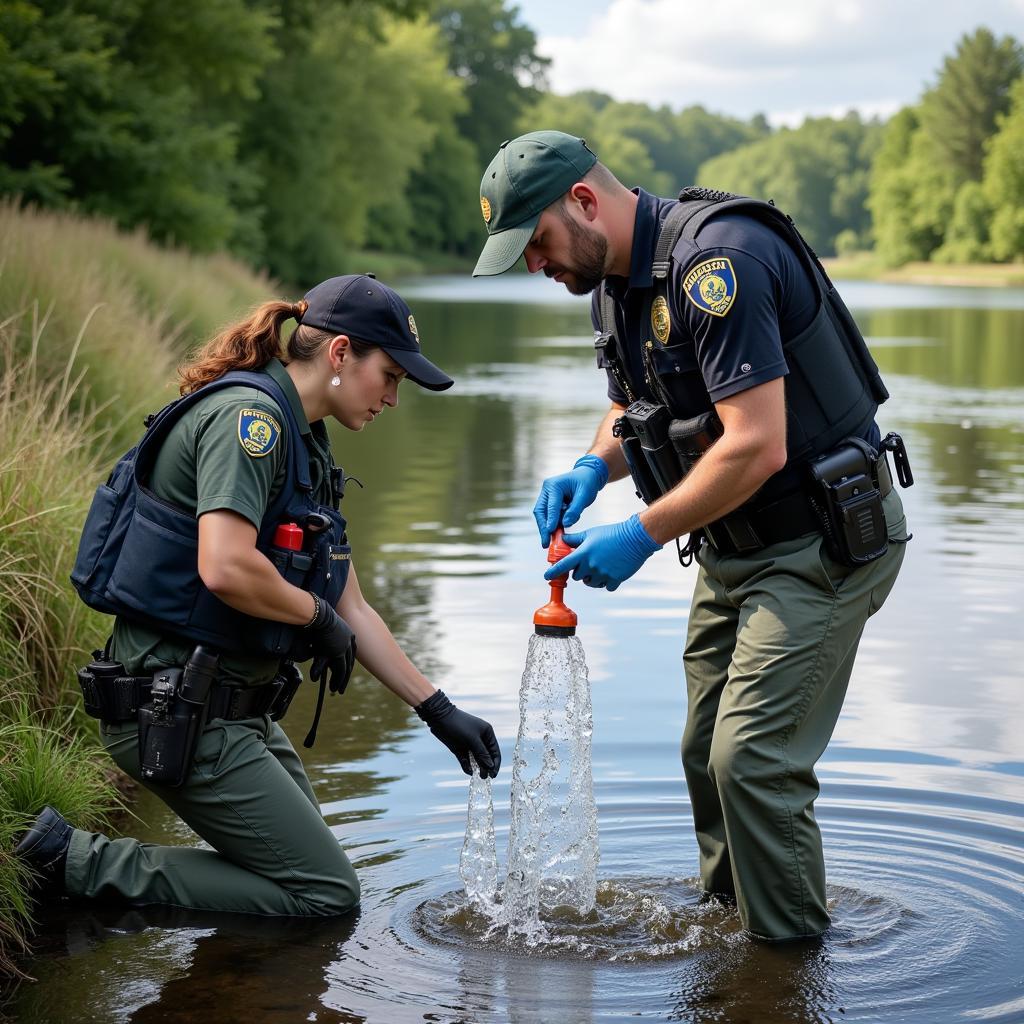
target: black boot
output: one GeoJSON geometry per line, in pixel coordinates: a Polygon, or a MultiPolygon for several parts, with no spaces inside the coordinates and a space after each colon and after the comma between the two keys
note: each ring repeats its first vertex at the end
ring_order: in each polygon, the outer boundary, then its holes
{"type": "Polygon", "coordinates": [[[64,870],[73,827],[52,807],[46,806],[33,824],[21,837],[14,851],[37,875],[37,889],[53,895],[64,892],[64,870]]]}

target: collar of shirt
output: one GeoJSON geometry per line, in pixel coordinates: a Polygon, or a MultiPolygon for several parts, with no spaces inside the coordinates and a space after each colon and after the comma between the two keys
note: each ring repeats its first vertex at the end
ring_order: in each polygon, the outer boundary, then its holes
{"type": "Polygon", "coordinates": [[[273,357],[264,369],[276,382],[282,388],[291,408],[293,414],[302,434],[308,436],[312,431],[296,388],[290,376],[279,359],[273,357]]]}
{"type": "Polygon", "coordinates": [[[633,192],[639,197],[636,208],[630,262],[630,273],[628,278],[611,274],[606,280],[614,297],[621,298],[628,289],[639,289],[650,288],[653,284],[653,260],[659,226],[669,206],[673,205],[673,201],[657,197],[640,188],[633,188],[633,192]]]}

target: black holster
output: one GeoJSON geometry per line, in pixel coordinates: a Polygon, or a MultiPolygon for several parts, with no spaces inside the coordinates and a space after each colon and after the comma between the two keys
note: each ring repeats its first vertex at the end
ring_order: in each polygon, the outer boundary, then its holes
{"type": "Polygon", "coordinates": [[[160,670],[153,676],[149,701],[138,708],[140,772],[147,782],[172,787],[181,786],[191,770],[199,737],[206,722],[208,701],[216,679],[218,656],[207,649],[197,646],[183,668],[174,667],[160,670]]]}
{"type": "Polygon", "coordinates": [[[631,403],[614,425],[613,434],[620,439],[624,456],[640,497],[648,505],[674,488],[722,433],[721,425],[716,414],[710,411],[686,420],[673,419],[668,406],[640,399],[631,403]]]}

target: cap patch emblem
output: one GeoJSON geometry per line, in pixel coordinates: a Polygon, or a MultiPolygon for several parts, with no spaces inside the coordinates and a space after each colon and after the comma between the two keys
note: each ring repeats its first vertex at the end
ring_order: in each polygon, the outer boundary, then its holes
{"type": "Polygon", "coordinates": [[[657,340],[663,345],[667,342],[671,328],[671,322],[668,304],[664,296],[658,295],[653,302],[651,312],[651,321],[652,329],[657,340]]]}
{"type": "Polygon", "coordinates": [[[480,202],[481,209],[484,221],[489,224],[492,214],[491,205],[487,197],[481,195],[480,202]]]}
{"type": "Polygon", "coordinates": [[[733,305],[738,289],[736,276],[729,258],[715,258],[702,262],[686,274],[683,285],[686,295],[696,307],[715,316],[724,317],[733,305]]]}
{"type": "Polygon", "coordinates": [[[241,446],[253,459],[267,456],[274,448],[281,434],[281,427],[273,417],[264,411],[256,409],[242,409],[239,414],[238,435],[241,446]]]}
{"type": "Polygon", "coordinates": [[[419,339],[417,326],[413,316],[410,314],[408,318],[408,323],[410,331],[417,341],[418,343],[419,339]]]}

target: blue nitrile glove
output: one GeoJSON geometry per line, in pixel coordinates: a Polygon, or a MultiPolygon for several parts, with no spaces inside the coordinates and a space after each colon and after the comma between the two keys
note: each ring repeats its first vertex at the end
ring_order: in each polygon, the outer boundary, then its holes
{"type": "Polygon", "coordinates": [[[560,523],[566,528],[577,522],[581,514],[594,500],[609,478],[608,466],[599,456],[587,454],[577,460],[572,471],[545,479],[533,511],[539,530],[543,547],[549,547],[552,534],[560,523]]]}
{"type": "Polygon", "coordinates": [[[663,546],[653,540],[642,525],[636,513],[624,522],[596,527],[574,534],[563,534],[564,541],[576,549],[544,572],[548,581],[572,571],[573,579],[581,580],[588,586],[614,591],[623,582],[637,572],[647,559],[663,546]]]}

